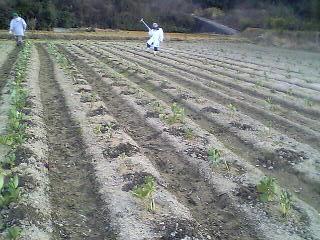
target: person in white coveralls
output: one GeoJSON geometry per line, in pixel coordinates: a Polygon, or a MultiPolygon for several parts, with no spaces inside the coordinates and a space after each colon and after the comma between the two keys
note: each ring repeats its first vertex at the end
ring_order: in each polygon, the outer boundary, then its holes
{"type": "Polygon", "coordinates": [[[147,47],[151,49],[153,49],[154,53],[155,56],[158,51],[159,51],[161,42],[163,42],[164,38],[164,34],[163,30],[157,23],[153,23],[152,29],[149,29],[149,34],[150,38],[147,42],[147,47]]]}
{"type": "Polygon", "coordinates": [[[13,18],[10,23],[10,29],[9,33],[14,35],[18,46],[23,44],[23,37],[24,37],[27,26],[27,25],[24,19],[20,17],[19,16],[17,13],[13,13],[13,18]]]}

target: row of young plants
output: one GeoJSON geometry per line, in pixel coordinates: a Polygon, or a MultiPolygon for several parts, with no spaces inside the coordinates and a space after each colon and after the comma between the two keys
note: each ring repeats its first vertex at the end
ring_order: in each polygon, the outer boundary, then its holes
{"type": "MultiPolygon", "coordinates": [[[[257,197],[263,203],[276,200],[279,195],[280,211],[283,217],[287,217],[293,203],[291,195],[288,191],[284,190],[279,191],[279,187],[276,183],[276,179],[269,177],[263,177],[260,181],[256,186],[256,190],[258,194],[257,197]]],[[[195,139],[196,134],[194,129],[188,127],[188,121],[185,113],[185,109],[177,103],[173,103],[170,107],[170,111],[159,101],[153,101],[149,105],[153,111],[159,114],[159,118],[164,124],[168,124],[170,126],[177,125],[182,125],[185,133],[184,137],[187,139],[195,139]]],[[[226,161],[223,156],[224,152],[219,148],[211,147],[206,151],[210,165],[214,168],[223,164],[224,164],[226,170],[229,171],[232,163],[226,161]]],[[[147,190],[153,188],[147,187],[153,185],[146,182],[138,192],[143,192],[145,196],[148,196],[148,192],[152,192],[147,190]]],[[[115,76],[117,80],[121,81],[122,77],[120,76],[115,76]]],[[[129,87],[132,87],[132,92],[136,92],[133,86],[134,84],[129,87]]],[[[149,202],[152,204],[152,201],[149,202]]],[[[139,94],[143,95],[142,93],[139,94]]]]}
{"type": "MultiPolygon", "coordinates": [[[[149,57],[153,60],[156,60],[155,64],[164,64],[168,66],[172,65],[179,66],[174,68],[184,71],[188,74],[192,74],[205,79],[210,79],[219,85],[223,85],[225,87],[230,87],[235,90],[239,90],[246,93],[255,98],[260,99],[262,105],[265,105],[263,101],[269,97],[273,99],[274,104],[277,103],[277,108],[286,114],[286,109],[291,109],[295,111],[301,112],[301,114],[311,114],[311,118],[314,113],[318,114],[316,109],[310,109],[305,103],[306,99],[311,100],[311,98],[317,98],[315,91],[311,90],[312,92],[297,97],[295,102],[288,100],[286,92],[290,86],[286,87],[279,87],[277,83],[269,86],[270,89],[252,89],[252,87],[256,86],[254,80],[248,80],[251,78],[243,77],[239,77],[239,73],[229,74],[223,78],[216,74],[212,74],[210,67],[205,68],[202,64],[197,64],[188,60],[184,60],[180,59],[169,54],[165,54],[160,58],[155,58],[151,56],[149,57]],[[190,68],[189,66],[190,64],[199,69],[190,68]],[[239,85],[241,79],[246,81],[239,85]]],[[[142,57],[148,57],[145,52],[131,50],[126,47],[126,52],[133,53],[137,56],[142,57]]],[[[124,55],[123,48],[123,44],[111,47],[120,50],[124,55]]],[[[265,83],[263,87],[266,87],[265,83]]],[[[304,91],[300,91],[302,93],[304,91]]]]}
{"type": "MultiPolygon", "coordinates": [[[[215,97],[213,98],[223,99],[223,102],[227,100],[234,103],[240,103],[239,107],[243,110],[249,109],[249,116],[252,112],[254,116],[256,111],[261,112],[265,117],[274,119],[281,122],[281,124],[288,124],[292,125],[292,129],[301,129],[301,132],[306,132],[315,136],[317,135],[313,130],[317,129],[316,123],[301,114],[290,112],[283,108],[280,109],[278,103],[277,105],[274,98],[263,98],[249,97],[255,104],[248,104],[248,99],[249,95],[239,93],[239,91],[232,91],[230,96],[230,88],[223,86],[215,81],[209,81],[204,78],[198,78],[200,76],[193,74],[183,73],[179,66],[175,71],[171,71],[171,68],[166,64],[167,62],[162,60],[149,62],[142,59],[147,57],[146,55],[142,56],[143,54],[139,52],[139,56],[136,55],[123,53],[123,48],[121,51],[121,47],[113,48],[107,48],[99,46],[99,49],[106,50],[108,54],[114,54],[140,65],[147,69],[157,69],[161,69],[170,72],[169,74],[174,78],[174,82],[193,86],[196,88],[200,87],[201,91],[214,93],[215,97]],[[199,81],[193,80],[196,75],[199,81]],[[243,100],[247,98],[247,102],[243,100]],[[310,124],[305,124],[307,122],[310,124]]],[[[304,104],[312,104],[310,101],[306,100],[304,104]]],[[[91,46],[87,48],[93,49],[95,45],[91,46]]]]}
{"type": "MultiPolygon", "coordinates": [[[[195,92],[190,90],[182,85],[171,82],[166,78],[154,73],[147,71],[142,67],[126,59],[134,59],[130,56],[126,56],[125,59],[120,59],[116,63],[110,60],[110,64],[123,71],[136,70],[135,76],[143,85],[145,80],[150,87],[159,87],[163,84],[168,87],[160,90],[172,98],[174,98],[181,93],[190,98],[187,99],[180,99],[179,102],[180,102],[197,112],[198,112],[211,122],[221,125],[227,129],[230,129],[230,133],[245,142],[250,143],[254,150],[257,150],[261,152],[267,152],[274,153],[281,147],[292,149],[292,145],[298,146],[295,151],[302,152],[306,150],[306,146],[298,142],[291,138],[283,137],[282,134],[275,130],[271,124],[267,126],[262,124],[254,119],[245,115],[241,112],[239,112],[236,105],[230,103],[226,108],[222,105],[218,104],[214,101],[210,101],[195,92]],[[246,131],[230,126],[230,123],[235,122],[244,123],[249,126],[255,131],[246,131]],[[219,114],[211,114],[201,110],[206,108],[204,107],[213,107],[221,111],[219,114]],[[268,145],[264,143],[268,141],[268,145]]],[[[309,162],[313,162],[312,165],[315,166],[318,153],[315,149],[308,147],[308,156],[309,162]]],[[[305,172],[299,165],[310,164],[310,163],[303,162],[292,167],[299,172],[304,171],[303,173],[306,177],[306,181],[314,182],[314,177],[308,177],[310,172],[305,172]]],[[[107,58],[118,59],[113,50],[105,51],[100,49],[100,52],[106,60],[104,61],[109,61],[107,58]]],[[[93,47],[95,46],[82,47],[85,50],[89,49],[88,52],[99,51],[93,47]]],[[[156,111],[160,113],[164,110],[159,107],[156,107],[156,111]]]]}
{"type": "MultiPolygon", "coordinates": [[[[14,70],[14,79],[10,85],[10,106],[8,122],[5,134],[0,136],[0,144],[4,147],[6,154],[1,156],[0,163],[0,207],[1,211],[6,210],[10,210],[14,211],[14,207],[12,203],[17,203],[20,197],[19,176],[16,172],[16,161],[18,149],[27,139],[26,128],[27,128],[26,121],[27,116],[23,113],[23,109],[27,106],[27,100],[28,94],[23,86],[26,76],[27,68],[31,53],[31,43],[26,42],[23,48],[20,50],[14,70]]],[[[21,229],[17,226],[11,226],[6,223],[6,214],[1,214],[1,228],[2,234],[6,236],[7,239],[17,239],[21,234],[21,229]]]]}
{"type": "Polygon", "coordinates": [[[220,187],[225,189],[225,185],[221,186],[221,182],[227,181],[230,185],[234,183],[237,185],[230,186],[230,199],[235,200],[236,209],[240,206],[244,213],[249,215],[251,219],[255,219],[260,222],[259,226],[263,227],[265,235],[272,237],[277,232],[281,231],[284,236],[287,236],[294,232],[296,237],[308,234],[311,236],[317,233],[316,227],[318,223],[316,219],[317,214],[312,208],[302,201],[293,196],[294,202],[292,209],[292,213],[285,223],[283,223],[282,217],[277,214],[278,206],[274,204],[265,204],[257,202],[260,197],[257,190],[257,186],[260,180],[264,178],[264,174],[251,164],[247,163],[223,147],[219,141],[213,135],[208,136],[200,127],[192,123],[186,116],[183,120],[184,124],[179,124],[183,110],[176,106],[169,106],[138,85],[130,77],[132,73],[145,74],[136,67],[129,69],[127,63],[127,71],[121,71],[113,64],[120,65],[123,60],[116,57],[111,57],[104,63],[90,51],[86,51],[73,44],[65,48],[69,53],[84,62],[101,77],[101,80],[113,87],[115,92],[128,102],[140,114],[146,117],[146,122],[158,130],[162,129],[163,137],[169,140],[172,145],[180,149],[187,148],[183,153],[191,164],[197,163],[197,167],[206,174],[204,177],[211,176],[212,170],[209,165],[207,159],[202,159],[211,146],[220,151],[220,163],[226,161],[231,170],[227,172],[221,172],[221,168],[215,168],[213,177],[209,181],[220,187]],[[195,136],[193,141],[185,141],[185,137],[170,132],[171,128],[178,129],[184,128],[187,129],[193,128],[188,133],[188,138],[195,136]],[[189,157],[193,150],[189,147],[193,145],[201,151],[200,156],[196,153],[189,157]],[[313,220],[299,222],[297,218],[303,217],[313,220]],[[252,194],[248,194],[247,190],[251,190],[252,185],[253,189],[254,198],[252,198],[252,194]],[[242,192],[242,188],[246,189],[246,196],[242,192]],[[168,119],[178,119],[177,122],[168,119]],[[171,121],[173,126],[168,128],[171,121]],[[160,114],[147,114],[157,112],[160,114]],[[210,140],[208,142],[201,140],[210,140]],[[239,193],[237,187],[240,187],[239,193]],[[237,204],[240,200],[241,204],[237,204]]]}
{"type": "MultiPolygon", "coordinates": [[[[163,182],[160,175],[145,156],[137,151],[124,150],[116,156],[105,156],[104,158],[109,159],[113,158],[112,163],[108,168],[108,172],[101,173],[100,169],[102,165],[109,165],[108,162],[99,158],[100,147],[111,150],[123,145],[134,146],[134,150],[140,148],[119,126],[115,119],[107,113],[92,115],[87,113],[103,108],[107,109],[104,104],[92,89],[79,70],[77,66],[64,56],[54,44],[49,43],[46,48],[50,54],[64,71],[66,77],[65,82],[61,79],[61,83],[67,88],[71,85],[70,76],[73,80],[71,89],[81,94],[77,101],[77,93],[74,102],[67,98],[68,105],[78,104],[80,100],[81,111],[86,112],[89,117],[84,121],[88,121],[88,123],[81,124],[83,135],[89,136],[85,140],[91,143],[95,141],[99,143],[94,149],[97,160],[94,161],[94,167],[97,167],[96,175],[104,189],[112,189],[112,202],[107,194],[104,190],[101,191],[102,196],[108,196],[105,202],[114,207],[110,208],[111,215],[123,208],[130,209],[130,216],[126,215],[127,210],[121,210],[122,216],[118,215],[112,218],[112,222],[117,223],[115,227],[120,228],[119,239],[123,239],[122,235],[128,230],[126,226],[127,222],[132,226],[136,225],[141,227],[139,230],[141,239],[147,230],[156,236],[165,234],[165,232],[152,233],[154,225],[158,225],[158,221],[165,222],[167,217],[165,213],[169,209],[174,209],[170,214],[170,218],[183,219],[191,222],[193,221],[190,214],[185,207],[181,204],[158,182],[163,182]],[[123,180],[120,176],[118,176],[119,172],[113,172],[114,165],[118,169],[122,168],[121,173],[124,175],[133,175],[139,172],[148,173],[143,178],[143,182],[135,184],[130,191],[124,190],[122,185],[120,192],[117,188],[123,184],[123,181],[127,184],[127,180],[123,180]],[[135,217],[141,214],[141,210],[146,211],[142,214],[147,214],[151,217],[147,223],[141,219],[135,217]],[[121,178],[117,183],[110,183],[111,178],[104,178],[110,174],[115,178],[121,178]],[[88,101],[82,102],[81,99],[84,95],[89,96],[88,101]],[[114,205],[114,202],[119,201],[119,193],[123,203],[114,205]],[[139,204],[132,205],[131,200],[132,196],[137,199],[133,201],[139,204]],[[130,167],[126,169],[122,167],[125,166],[130,162],[130,167]],[[92,131],[95,135],[86,134],[92,131]],[[80,90],[86,89],[86,92],[80,90]]],[[[133,232],[123,238],[128,239],[133,232]]],[[[73,108],[73,114],[79,109],[73,108]]],[[[148,238],[156,239],[150,235],[148,238]]]]}

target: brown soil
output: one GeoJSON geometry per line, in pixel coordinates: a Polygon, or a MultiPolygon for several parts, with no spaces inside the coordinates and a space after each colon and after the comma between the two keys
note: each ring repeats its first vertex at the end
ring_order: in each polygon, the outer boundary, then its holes
{"type": "MultiPolygon", "coordinates": [[[[180,202],[187,206],[190,210],[193,216],[206,231],[217,239],[257,239],[256,233],[242,220],[241,214],[234,209],[225,201],[221,201],[221,196],[205,182],[202,179],[198,173],[172,146],[159,136],[159,131],[148,126],[145,119],[136,112],[121,98],[112,91],[111,87],[103,82],[88,66],[62,48],[60,49],[77,65],[78,69],[87,69],[82,72],[93,88],[99,95],[105,103],[109,106],[110,110],[122,126],[126,126],[128,132],[133,139],[138,143],[141,148],[141,152],[147,156],[155,165],[168,184],[168,190],[176,196],[180,202]]],[[[176,239],[174,238],[163,238],[166,239],[176,239]]]]}
{"type": "Polygon", "coordinates": [[[52,216],[54,228],[53,239],[111,239],[112,235],[108,230],[107,212],[102,208],[102,204],[97,191],[95,181],[92,174],[93,170],[90,164],[91,158],[86,154],[82,139],[81,140],[79,127],[70,117],[69,110],[66,106],[64,97],[55,78],[53,65],[47,53],[42,46],[38,46],[39,55],[41,64],[40,69],[40,79],[41,97],[45,112],[45,122],[47,126],[49,151],[49,162],[50,194],[52,206],[52,216]]]}

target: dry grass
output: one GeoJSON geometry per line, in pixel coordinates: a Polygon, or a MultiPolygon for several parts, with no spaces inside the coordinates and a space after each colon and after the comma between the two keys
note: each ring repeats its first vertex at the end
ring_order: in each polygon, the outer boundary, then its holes
{"type": "MultiPolygon", "coordinates": [[[[86,40],[84,39],[93,40],[140,40],[148,38],[147,32],[139,31],[133,31],[111,30],[104,30],[106,31],[90,32],[68,32],[62,33],[47,31],[31,31],[26,34],[27,38],[32,39],[45,39],[78,40],[86,40]]],[[[174,33],[166,33],[166,40],[173,41],[185,41],[208,40],[236,40],[235,37],[228,36],[224,36],[212,34],[196,34],[174,33]]],[[[0,30],[0,39],[10,39],[11,37],[8,33],[8,31],[0,30]]]]}

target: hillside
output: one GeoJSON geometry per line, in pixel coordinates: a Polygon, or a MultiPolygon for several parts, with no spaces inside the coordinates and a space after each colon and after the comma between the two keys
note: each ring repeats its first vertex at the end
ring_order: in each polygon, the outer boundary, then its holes
{"type": "Polygon", "coordinates": [[[156,21],[165,26],[167,31],[182,32],[192,32],[198,29],[194,18],[189,15],[194,12],[201,17],[207,17],[242,31],[247,27],[277,28],[295,30],[320,30],[320,0],[313,0],[309,1],[303,0],[268,0],[264,1],[250,0],[237,1],[233,0],[153,0],[149,1],[143,0],[70,0],[66,1],[58,0],[0,0],[0,28],[7,28],[10,19],[13,12],[17,12],[28,21],[30,28],[46,30],[50,30],[54,27],[87,27],[114,28],[130,30],[141,30],[144,28],[137,22],[142,16],[149,22],[156,21]],[[216,14],[217,11],[222,14],[216,14]]]}

